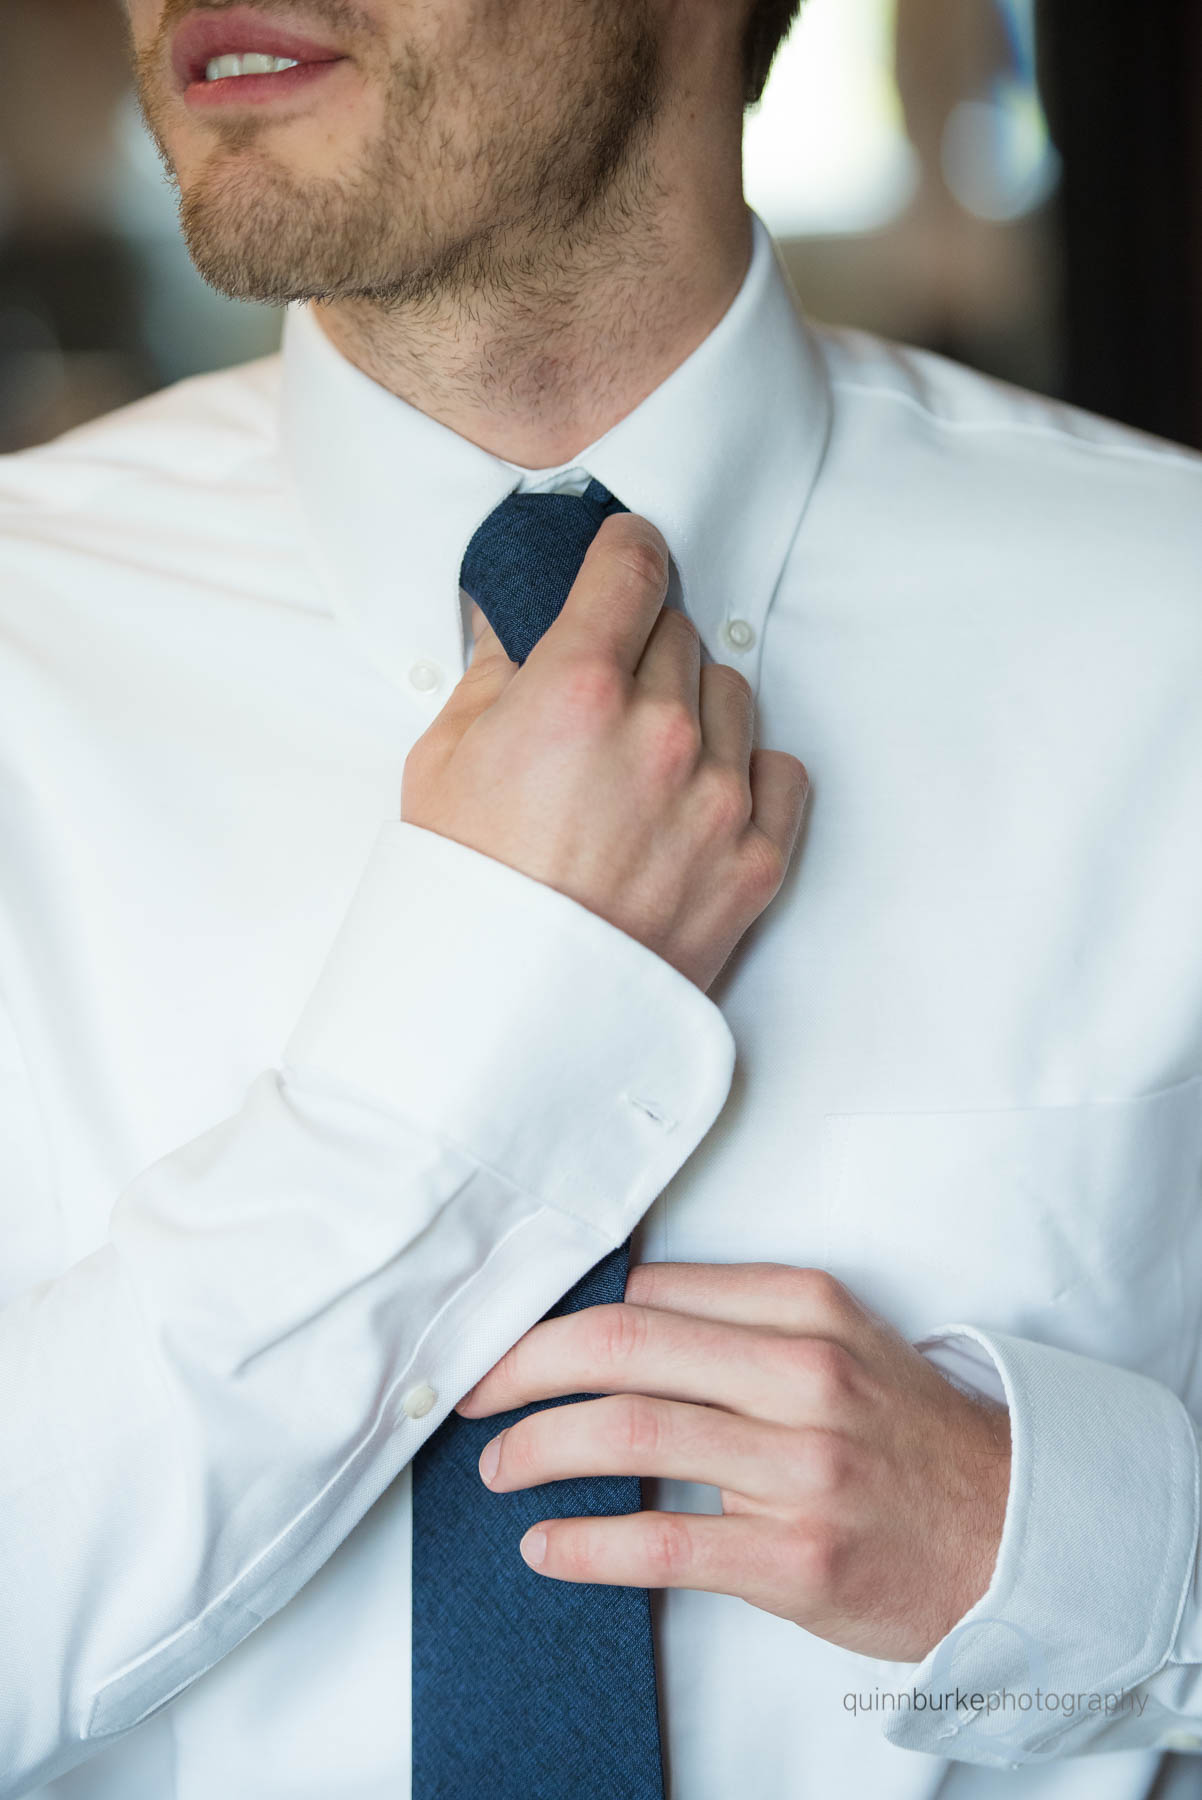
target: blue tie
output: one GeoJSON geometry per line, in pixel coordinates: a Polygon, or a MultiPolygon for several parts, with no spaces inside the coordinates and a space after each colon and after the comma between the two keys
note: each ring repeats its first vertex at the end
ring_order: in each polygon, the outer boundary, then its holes
{"type": "MultiPolygon", "coordinates": [[[[585,1477],[505,1494],[491,1493],[479,1478],[477,1461],[486,1442],[529,1412],[587,1397],[575,1395],[472,1421],[452,1412],[413,1459],[412,1800],[660,1800],[663,1789],[649,1597],[647,1590],[552,1580],[530,1571],[516,1547],[526,1529],[545,1517],[609,1516],[641,1510],[640,1482],[632,1476],[585,1477]]],[[[605,515],[626,509],[594,480],[583,494],[512,494],[485,520],[467,548],[460,583],[479,604],[511,659],[521,663],[561,609],[589,546],[605,515]]],[[[546,1317],[624,1298],[630,1241],[600,1259],[546,1317]]]]}
{"type": "Polygon", "coordinates": [[[487,518],[470,541],[461,568],[460,583],[481,608],[510,659],[522,664],[540,637],[558,617],[594,536],[607,515],[629,510],[596,480],[590,480],[583,496],[564,493],[512,493],[487,518]]]}

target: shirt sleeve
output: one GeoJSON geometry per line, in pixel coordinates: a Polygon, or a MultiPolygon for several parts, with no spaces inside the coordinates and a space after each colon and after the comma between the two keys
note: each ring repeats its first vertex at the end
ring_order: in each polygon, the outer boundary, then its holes
{"type": "Polygon", "coordinates": [[[1011,1769],[1056,1757],[1147,1748],[1202,1752],[1202,1595],[1199,1588],[1199,1447],[1197,1427],[1171,1389],[1133,1371],[1015,1336],[953,1323],[917,1345],[954,1381],[1009,1405],[1012,1448],[1011,1486],[996,1563],[989,1589],[917,1667],[908,1667],[909,1702],[886,1715],[885,1736],[896,1744],[958,1760],[1011,1769]]]}
{"type": "Polygon", "coordinates": [[[168,1701],[283,1605],[313,1575],[468,1388],[593,1263],[624,1238],[718,1116],[732,1080],[734,1041],[716,1005],[665,961],[573,900],[479,853],[407,822],[384,826],[318,982],[278,1061],[252,1081],[239,1112],[150,1166],[116,1199],[108,1242],[89,1257],[13,1297],[0,1315],[0,1795],[15,1795],[58,1774],[168,1701]]]}

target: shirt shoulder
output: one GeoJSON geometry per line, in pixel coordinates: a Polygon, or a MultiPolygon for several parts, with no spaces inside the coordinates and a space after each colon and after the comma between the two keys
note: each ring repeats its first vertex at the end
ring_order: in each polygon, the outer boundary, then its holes
{"type": "Polygon", "coordinates": [[[1047,395],[1023,389],[932,352],[853,329],[822,325],[814,328],[824,351],[832,391],[849,406],[873,410],[878,423],[890,411],[909,421],[935,435],[959,440],[964,451],[976,435],[987,449],[990,438],[1025,437],[1026,453],[1037,460],[1079,457],[1098,466],[1111,461],[1146,462],[1195,482],[1202,481],[1202,454],[1047,395]]]}
{"type": "Polygon", "coordinates": [[[238,487],[256,462],[271,462],[276,454],[280,357],[277,353],[229,368],[184,379],[68,431],[46,443],[0,457],[0,538],[53,517],[107,516],[128,497],[143,514],[153,508],[152,495],[189,489],[220,491],[238,487]]]}
{"type": "Polygon", "coordinates": [[[815,530],[825,518],[829,540],[876,566],[886,545],[892,570],[904,565],[962,610],[971,595],[983,608],[1003,604],[1013,613],[1018,593],[1049,609],[1075,611],[1084,621],[1109,607],[1122,614],[1137,605],[1150,622],[1157,610],[1202,645],[1202,455],[1131,427],[974,371],[937,354],[854,330],[823,325],[814,328],[827,366],[832,399],[832,426],[819,493],[830,497],[809,515],[815,530]],[[860,523],[854,546],[847,535],[849,515],[860,523]]]}
{"type": "Polygon", "coordinates": [[[116,630],[150,610],[180,614],[205,609],[221,598],[307,607],[315,603],[302,552],[295,497],[285,475],[278,428],[279,354],[181,381],[29,449],[0,457],[0,681],[5,657],[20,645],[27,654],[55,655],[86,626],[88,633],[116,630]]]}

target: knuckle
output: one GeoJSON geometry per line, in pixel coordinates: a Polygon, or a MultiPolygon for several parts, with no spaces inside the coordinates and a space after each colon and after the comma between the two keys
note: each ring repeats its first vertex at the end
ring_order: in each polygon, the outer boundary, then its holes
{"type": "Polygon", "coordinates": [[[847,1319],[850,1309],[851,1296],[843,1283],[824,1267],[805,1266],[792,1268],[791,1273],[797,1305],[809,1322],[809,1328],[840,1325],[847,1319]]]}
{"type": "Polygon", "coordinates": [[[661,541],[644,527],[634,528],[626,524],[623,530],[609,533],[606,546],[610,563],[616,575],[624,577],[641,589],[658,589],[664,585],[667,573],[665,552],[661,541]]]}
{"type": "Polygon", "coordinates": [[[782,883],[787,865],[784,851],[776,842],[761,831],[749,833],[743,852],[743,864],[744,880],[752,898],[764,904],[774,896],[782,883]]]}
{"type": "Polygon", "coordinates": [[[682,646],[695,640],[699,642],[699,634],[696,626],[689,616],[678,608],[664,605],[653,628],[653,636],[675,636],[679,638],[682,646]]]}
{"type": "Polygon", "coordinates": [[[854,1459],[851,1447],[845,1438],[832,1430],[803,1432],[801,1440],[801,1460],[805,1489],[830,1496],[837,1495],[849,1488],[854,1471],[854,1459]]]}
{"type": "Polygon", "coordinates": [[[604,726],[610,724],[622,710],[625,698],[625,677],[616,663],[599,656],[575,658],[559,672],[556,688],[559,703],[572,721],[604,726]]]}
{"type": "Polygon", "coordinates": [[[757,753],[761,759],[772,762],[781,775],[789,778],[799,788],[808,787],[809,777],[805,765],[797,756],[790,752],[772,749],[761,749],[757,753]]]}
{"type": "Polygon", "coordinates": [[[825,1338],[804,1338],[796,1340],[793,1355],[794,1363],[810,1394],[813,1404],[825,1415],[836,1415],[843,1409],[855,1390],[855,1364],[850,1352],[841,1345],[825,1338]]]}
{"type": "Polygon", "coordinates": [[[751,752],[752,779],[767,797],[770,793],[775,805],[781,807],[788,820],[788,832],[790,839],[796,836],[808,801],[810,781],[805,765],[792,753],[756,747],[751,752]]]}
{"type": "Polygon", "coordinates": [[[752,805],[749,787],[741,773],[726,765],[713,765],[705,771],[702,794],[703,809],[709,829],[716,835],[726,838],[738,836],[745,830],[751,815],[752,805]]]}
{"type": "Polygon", "coordinates": [[[753,690],[749,681],[743,673],[731,665],[715,663],[707,666],[702,672],[702,679],[719,691],[728,690],[730,699],[750,704],[754,698],[753,690]]]}
{"type": "Polygon", "coordinates": [[[636,1308],[620,1302],[595,1308],[594,1330],[597,1335],[596,1352],[606,1362],[621,1364],[635,1358],[644,1346],[647,1336],[647,1319],[645,1314],[636,1308]]]}
{"type": "Polygon", "coordinates": [[[620,1396],[614,1408],[611,1424],[617,1448],[640,1455],[653,1454],[659,1449],[662,1439],[661,1412],[654,1402],[641,1395],[620,1396]]]}
{"type": "Polygon", "coordinates": [[[690,708],[682,699],[657,698],[646,702],[643,725],[643,749],[646,762],[656,774],[674,776],[687,773],[693,766],[701,750],[701,730],[699,721],[690,708]]]}
{"type": "Polygon", "coordinates": [[[687,1524],[661,1516],[650,1520],[645,1529],[644,1553],[648,1564],[658,1577],[666,1581],[687,1571],[693,1559],[692,1539],[687,1524]]]}

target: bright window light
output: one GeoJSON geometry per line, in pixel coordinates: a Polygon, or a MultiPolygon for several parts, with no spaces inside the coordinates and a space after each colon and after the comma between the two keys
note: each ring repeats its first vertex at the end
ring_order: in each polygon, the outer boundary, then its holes
{"type": "MultiPolygon", "coordinates": [[[[908,140],[893,71],[896,0],[805,0],[800,18],[778,57],[759,107],[747,115],[744,138],[745,195],[777,237],[865,232],[886,226],[906,209],[920,178],[918,160],[908,140]]],[[[1034,0],[991,0],[1004,48],[1003,60],[978,93],[964,93],[945,121],[940,161],[943,181],[958,204],[981,219],[1000,222],[1017,219],[1042,204],[1056,187],[1060,165],[1049,139],[1035,76],[1034,0]]]]}
{"type": "Polygon", "coordinates": [[[905,209],[918,179],[917,160],[907,139],[893,75],[894,0],[806,0],[797,24],[779,53],[759,107],[747,115],[744,138],[745,197],[777,237],[869,231],[888,223],[905,209]]]}

